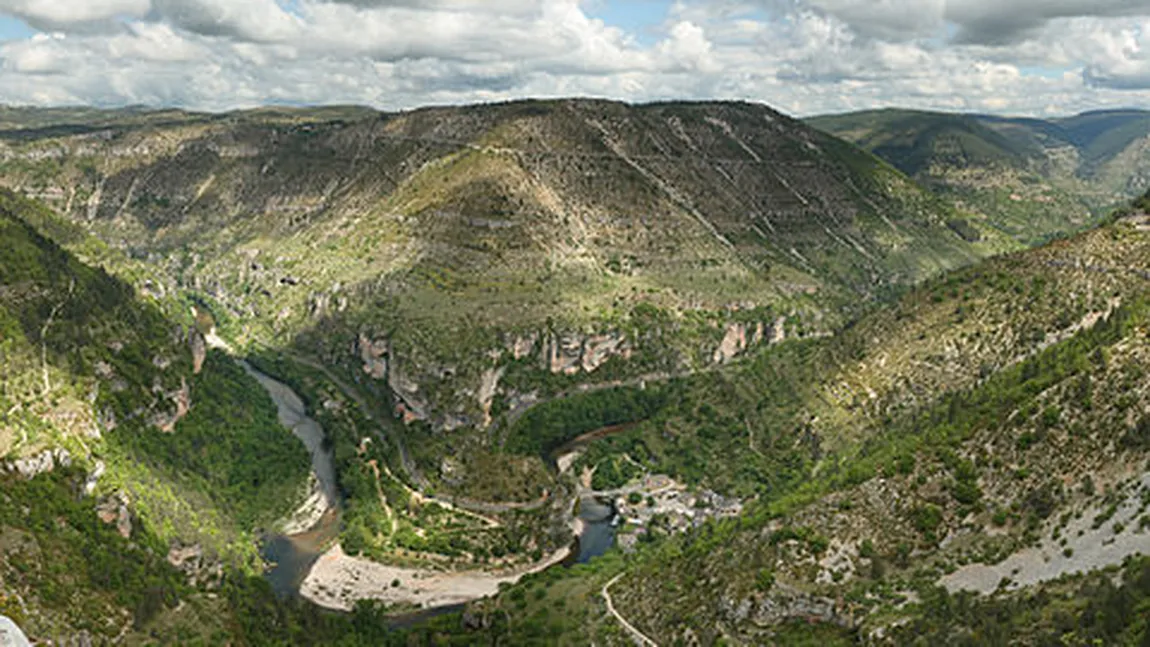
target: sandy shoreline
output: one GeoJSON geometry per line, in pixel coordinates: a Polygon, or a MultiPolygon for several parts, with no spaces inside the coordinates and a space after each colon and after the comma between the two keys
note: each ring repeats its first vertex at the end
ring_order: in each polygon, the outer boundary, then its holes
{"type": "Polygon", "coordinates": [[[348,556],[338,543],[318,559],[300,588],[300,596],[324,608],[349,611],[358,600],[377,600],[389,604],[409,604],[425,609],[459,604],[494,595],[498,592],[500,583],[513,584],[527,574],[536,573],[558,564],[568,557],[571,551],[570,547],[563,548],[544,560],[522,570],[500,573],[481,571],[447,572],[389,566],[361,558],[348,556]]]}

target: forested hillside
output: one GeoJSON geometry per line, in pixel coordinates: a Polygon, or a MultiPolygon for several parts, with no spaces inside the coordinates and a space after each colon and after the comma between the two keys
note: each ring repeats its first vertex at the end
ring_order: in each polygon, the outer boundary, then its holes
{"type": "Polygon", "coordinates": [[[277,421],[271,401],[232,360],[195,344],[199,333],[167,318],[160,304],[140,300],[129,285],[83,263],[33,228],[24,217],[48,226],[51,216],[23,199],[6,194],[0,214],[0,408],[1,510],[3,608],[19,616],[32,637],[89,635],[108,639],[143,626],[162,608],[175,606],[188,585],[183,574],[168,565],[169,548],[191,545],[204,558],[201,580],[217,567],[251,572],[256,562],[253,533],[286,515],[300,496],[308,468],[305,451],[277,421]]]}
{"type": "Polygon", "coordinates": [[[558,631],[576,645],[584,631],[607,643],[628,644],[628,632],[609,608],[658,644],[684,642],[802,643],[966,644],[1057,639],[1076,644],[1137,644],[1146,635],[1150,492],[1150,446],[1145,441],[1150,405],[1146,373],[1150,280],[1148,219],[1137,208],[1097,231],[997,260],[927,283],[884,312],[869,315],[835,338],[769,349],[744,367],[709,378],[688,380],[652,411],[637,411],[639,424],[593,446],[582,460],[604,460],[623,454],[642,471],[671,473],[715,487],[742,487],[751,501],[742,515],[675,532],[653,521],[640,529],[642,540],[629,553],[596,562],[592,569],[536,579],[468,611],[511,642],[537,640],[558,631]],[[566,608],[564,621],[553,618],[552,608],[566,608]],[[669,438],[683,445],[664,451],[669,438]]]}

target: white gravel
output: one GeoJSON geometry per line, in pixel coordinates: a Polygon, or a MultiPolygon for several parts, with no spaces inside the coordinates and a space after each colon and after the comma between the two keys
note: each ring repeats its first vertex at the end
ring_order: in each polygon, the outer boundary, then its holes
{"type": "MultiPolygon", "coordinates": [[[[939,583],[952,592],[967,590],[988,594],[996,590],[1004,577],[1013,581],[1011,588],[1025,587],[1057,579],[1063,575],[1083,573],[1121,563],[1126,557],[1139,554],[1150,555],[1150,531],[1139,531],[1138,522],[1141,503],[1139,488],[1130,488],[1126,499],[1112,518],[1097,529],[1091,528],[1094,518],[1104,511],[1104,507],[1089,509],[1079,519],[1072,519],[1061,534],[1067,541],[1065,548],[1050,538],[1051,526],[1046,527],[1042,542],[1038,547],[1025,549],[1012,555],[1002,562],[994,565],[970,564],[941,579],[939,583]],[[1113,529],[1118,522],[1125,526],[1121,533],[1115,534],[1113,529]],[[1068,558],[1064,553],[1066,547],[1074,551],[1068,558]]],[[[1142,476],[1141,487],[1150,487],[1150,473],[1142,476]]]]}

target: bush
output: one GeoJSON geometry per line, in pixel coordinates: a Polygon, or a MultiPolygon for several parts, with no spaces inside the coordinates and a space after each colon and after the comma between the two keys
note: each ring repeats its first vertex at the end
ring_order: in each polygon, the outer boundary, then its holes
{"type": "Polygon", "coordinates": [[[773,570],[769,569],[761,569],[756,577],[755,586],[757,590],[764,593],[769,591],[775,585],[775,576],[773,570]]]}
{"type": "Polygon", "coordinates": [[[913,510],[911,514],[912,523],[915,529],[921,533],[927,539],[933,541],[935,537],[935,533],[941,524],[943,519],[942,511],[939,507],[932,504],[927,504],[918,507],[913,510]]]}

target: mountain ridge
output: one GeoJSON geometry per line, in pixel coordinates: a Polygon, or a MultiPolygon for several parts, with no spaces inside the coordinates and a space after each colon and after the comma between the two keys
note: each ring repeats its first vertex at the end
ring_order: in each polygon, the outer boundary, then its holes
{"type": "Polygon", "coordinates": [[[960,206],[1024,242],[1033,243],[1079,230],[1096,222],[1110,210],[1143,193],[1150,184],[1150,112],[1139,110],[1102,110],[1066,117],[1046,119],[979,114],[886,109],[809,118],[810,124],[846,138],[879,155],[925,185],[956,201],[960,206]]]}
{"type": "MultiPolygon", "coordinates": [[[[1052,603],[1040,591],[1075,591],[1109,610],[1143,608],[1143,563],[1130,556],[1113,600],[1092,575],[1051,584],[1025,551],[1086,552],[1087,542],[1112,537],[1122,552],[1142,533],[1150,485],[1141,481],[1146,444],[1147,221],[1144,200],[1089,231],[1019,252],[1028,235],[1056,236],[1059,213],[1007,235],[1009,220],[925,191],[887,161],[758,104],[669,102],[639,107],[599,101],[536,101],[365,116],[354,109],[258,112],[218,119],[172,114],[68,115],[89,125],[26,121],[0,140],[0,181],[55,206],[60,215],[13,193],[0,194],[3,217],[48,256],[13,252],[0,257],[0,350],[18,346],[19,370],[0,375],[0,404],[58,408],[42,381],[40,340],[67,314],[88,337],[67,345],[49,385],[71,374],[77,396],[61,399],[88,412],[103,439],[59,432],[26,452],[20,434],[36,427],[22,418],[0,435],[10,459],[68,446],[72,469],[53,452],[51,472],[0,476],[0,538],[29,535],[0,566],[0,612],[10,616],[9,589],[35,602],[19,621],[39,635],[54,622],[84,627],[97,605],[121,621],[100,625],[98,635],[231,637],[240,642],[359,639],[627,644],[627,630],[662,641],[904,641],[911,629],[943,638],[966,636],[947,609],[1036,604],[1045,615],[1025,629],[1039,635],[1072,613],[1092,639],[1134,634],[1137,624],[1092,624],[1081,606],[1052,603]],[[529,575],[496,596],[382,639],[386,613],[402,613],[412,582],[382,583],[394,608],[361,601],[350,616],[329,617],[273,597],[259,578],[253,533],[273,525],[305,490],[306,460],[250,377],[202,337],[213,334],[296,393],[327,436],[341,493],[337,549],[417,574],[518,569],[568,544],[579,499],[608,497],[619,514],[618,549],[588,564],[529,575]],[[64,539],[72,532],[100,555],[132,554],[141,566],[119,599],[98,579],[77,584],[91,604],[70,610],[54,595],[31,597],[50,572],[34,544],[77,558],[64,539]],[[977,601],[951,582],[983,588],[1004,562],[1026,584],[977,601]],[[83,282],[56,277],[33,294],[11,264],[38,275],[62,262],[83,282]],[[75,494],[97,458],[107,463],[90,499],[75,494]],[[150,578],[163,593],[161,606],[138,601],[150,578]],[[29,517],[21,508],[36,492],[52,503],[29,517]],[[125,303],[120,311],[78,305],[113,296],[125,303]],[[114,526],[84,526],[94,505],[114,526]],[[66,525],[41,523],[57,509],[66,525]]],[[[937,132],[980,146],[924,151],[928,179],[970,185],[1013,164],[1012,182],[1039,176],[1013,153],[1031,134],[946,118],[937,132]]],[[[1072,122],[1086,140],[1113,132],[1098,115],[1072,122]]],[[[349,607],[365,589],[345,581],[336,595],[349,607]]],[[[1052,179],[1032,196],[1053,195],[1052,179]]]]}
{"type": "MultiPolygon", "coordinates": [[[[170,126],[145,123],[120,131],[9,142],[2,154],[5,183],[39,197],[129,256],[156,260],[166,293],[190,290],[213,302],[223,330],[237,339],[282,343],[326,320],[346,320],[354,332],[377,336],[405,321],[426,321],[458,340],[457,329],[544,328],[551,319],[564,333],[585,327],[598,334],[610,332],[610,322],[644,301],[671,312],[770,309],[769,322],[793,313],[810,329],[894,288],[950,267],[965,264],[1012,245],[991,229],[965,228],[966,241],[949,226],[962,218],[878,160],[761,105],[737,103],[629,105],[602,101],[537,101],[455,108],[432,108],[355,120],[281,122],[254,117],[170,126]],[[388,304],[360,317],[361,303],[379,298],[388,304]]],[[[689,354],[673,361],[695,365],[689,354]]]]}

